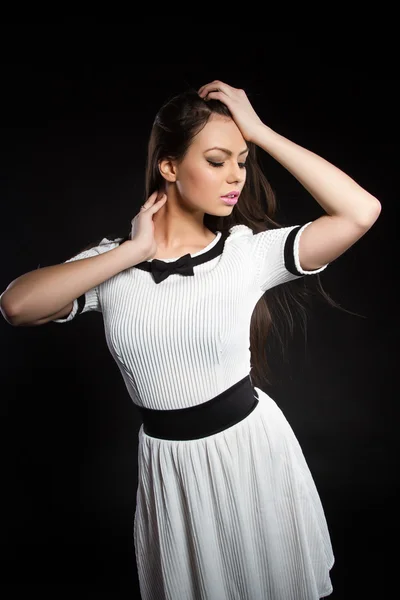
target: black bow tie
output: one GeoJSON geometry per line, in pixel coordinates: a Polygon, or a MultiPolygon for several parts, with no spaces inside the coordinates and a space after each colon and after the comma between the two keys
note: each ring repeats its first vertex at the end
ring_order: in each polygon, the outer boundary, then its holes
{"type": "Polygon", "coordinates": [[[154,259],[150,263],[152,275],[156,283],[159,283],[166,279],[170,274],[190,275],[194,275],[192,260],[193,260],[190,254],[186,254],[176,261],[168,263],[160,260],[154,259]]]}

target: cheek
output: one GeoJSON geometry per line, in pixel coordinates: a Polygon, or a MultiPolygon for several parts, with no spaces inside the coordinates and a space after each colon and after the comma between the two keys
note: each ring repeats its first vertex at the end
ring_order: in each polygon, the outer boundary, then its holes
{"type": "Polygon", "coordinates": [[[224,188],[223,183],[223,169],[215,168],[208,165],[203,166],[191,165],[191,168],[187,168],[179,174],[178,178],[177,187],[181,196],[188,202],[193,202],[195,205],[204,203],[205,198],[217,196],[222,192],[220,190],[224,188]]]}
{"type": "Polygon", "coordinates": [[[221,179],[221,171],[217,168],[209,167],[200,167],[196,169],[192,169],[188,174],[187,182],[194,192],[193,188],[197,188],[201,189],[205,186],[211,186],[215,185],[219,187],[221,179]]]}

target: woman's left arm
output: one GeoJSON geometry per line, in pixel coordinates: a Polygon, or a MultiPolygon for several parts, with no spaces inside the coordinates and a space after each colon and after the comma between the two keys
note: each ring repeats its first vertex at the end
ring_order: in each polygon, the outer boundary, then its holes
{"type": "Polygon", "coordinates": [[[361,226],[370,227],[380,214],[380,202],[345,173],[323,158],[280,135],[262,123],[257,131],[252,141],[267,152],[291,173],[307,190],[326,212],[330,216],[338,216],[346,218],[352,222],[361,226]]]}
{"type": "Polygon", "coordinates": [[[299,244],[299,258],[303,270],[313,270],[333,261],[347,250],[369,230],[378,218],[381,210],[380,202],[345,173],[323,158],[291,141],[262,124],[257,131],[252,141],[272,156],[298,180],[327,213],[313,221],[302,233],[299,244]]]}
{"type": "Polygon", "coordinates": [[[229,108],[233,118],[245,139],[254,143],[273,157],[296,178],[327,213],[315,220],[303,230],[299,243],[299,256],[301,267],[305,270],[315,270],[339,257],[368,231],[379,217],[381,205],[378,199],[373,196],[342,171],[318,155],[300,146],[274,131],[262,122],[255,112],[243,90],[234,88],[220,81],[216,81],[201,87],[198,94],[206,100],[214,98],[225,103],[229,108]]]}

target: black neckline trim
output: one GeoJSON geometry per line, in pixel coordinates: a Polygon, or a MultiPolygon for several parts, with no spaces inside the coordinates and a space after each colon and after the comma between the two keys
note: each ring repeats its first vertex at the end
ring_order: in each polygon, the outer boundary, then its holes
{"type": "MultiPolygon", "coordinates": [[[[220,238],[216,244],[211,248],[207,251],[197,256],[191,258],[191,262],[193,267],[207,262],[213,259],[221,254],[223,250],[226,240],[229,236],[231,232],[230,231],[221,232],[220,238]]],[[[133,266],[133,268],[138,268],[147,272],[151,272],[151,261],[144,261],[133,266]]],[[[167,261],[165,264],[172,265],[183,257],[179,257],[176,261],[167,261]]],[[[163,260],[161,259],[155,259],[158,260],[163,260]]]]}
{"type": "MultiPolygon", "coordinates": [[[[295,227],[288,235],[284,248],[284,259],[285,265],[288,271],[297,276],[301,276],[302,274],[297,268],[295,264],[294,253],[294,245],[297,234],[302,227],[301,225],[295,227]]],[[[219,241],[211,249],[196,257],[191,257],[192,265],[195,266],[205,263],[214,258],[222,253],[226,239],[230,236],[231,232],[229,229],[228,231],[222,232],[219,241]]],[[[133,268],[137,268],[151,273],[151,262],[147,261],[142,262],[133,266],[133,268]]],[[[127,236],[118,243],[121,244],[131,238],[127,236]]],[[[183,257],[179,257],[176,261],[172,261],[166,264],[173,264],[183,257]]]]}

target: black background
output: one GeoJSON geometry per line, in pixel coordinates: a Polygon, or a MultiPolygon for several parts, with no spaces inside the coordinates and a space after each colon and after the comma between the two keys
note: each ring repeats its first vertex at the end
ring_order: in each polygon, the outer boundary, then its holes
{"type": "MultiPolygon", "coordinates": [[[[222,37],[219,29],[180,32],[144,30],[147,34],[141,42],[127,25],[86,24],[3,25],[1,76],[1,292],[15,277],[39,267],[62,262],[94,240],[125,230],[142,205],[146,143],[157,108],[173,93],[218,79],[244,89],[261,119],[279,133],[331,161],[381,201],[383,211],[373,228],[321,275],[324,288],[338,304],[362,317],[351,316],[317,300],[308,321],[307,352],[300,328],[286,351],[287,360],[270,356],[276,382],[266,390],[282,408],[301,445],[319,491],[329,525],[336,562],[332,570],[333,599],[390,597],[396,590],[397,547],[398,395],[394,386],[397,363],[397,281],[398,127],[399,85],[394,52],[387,39],[378,48],[365,39],[335,51],[306,36],[277,32],[273,37],[239,30],[237,36],[222,37]]],[[[1,352],[2,532],[2,586],[8,599],[13,591],[39,591],[52,597],[62,590],[106,591],[114,598],[139,597],[133,539],[137,478],[137,435],[141,422],[106,346],[101,314],[92,312],[64,325],[50,323],[43,327],[15,328],[0,319],[1,352]]],[[[281,224],[302,224],[323,214],[322,208],[283,167],[265,153],[262,165],[278,197],[281,224]]]]}

